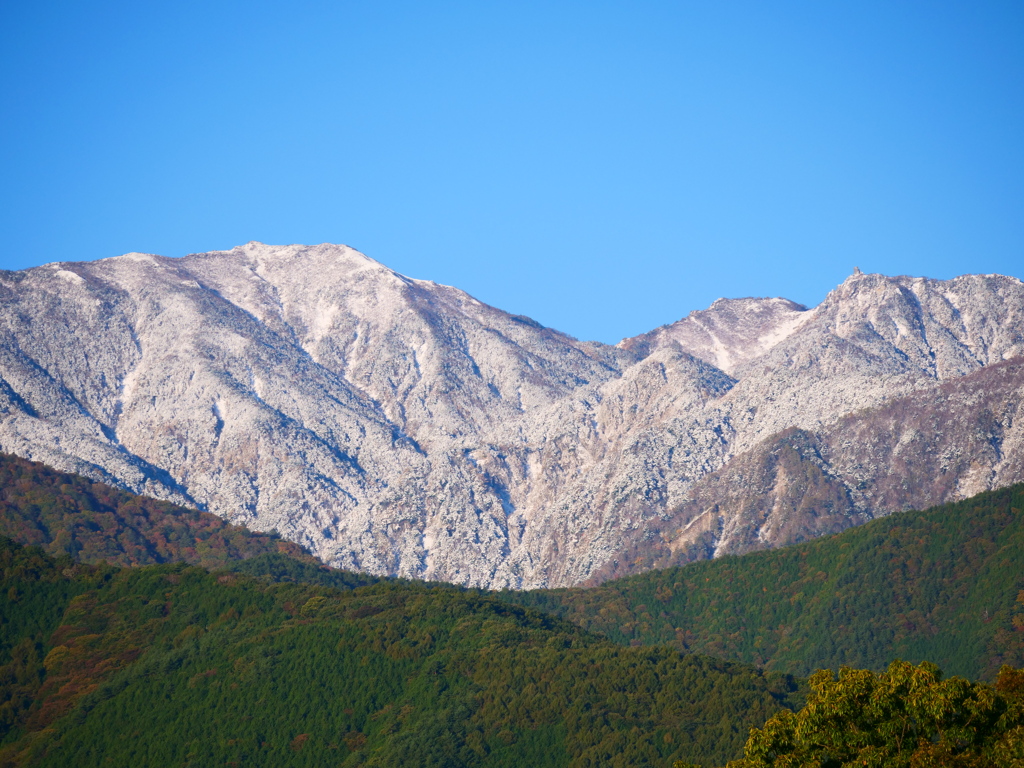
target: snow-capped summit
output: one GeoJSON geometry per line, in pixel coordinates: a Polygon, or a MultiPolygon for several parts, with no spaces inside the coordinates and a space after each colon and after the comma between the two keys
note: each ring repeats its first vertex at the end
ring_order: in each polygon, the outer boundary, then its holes
{"type": "Polygon", "coordinates": [[[569,585],[655,565],[797,541],[909,506],[924,506],[1023,479],[1024,421],[1017,412],[1024,375],[1024,284],[1013,278],[974,275],[943,281],[855,273],[812,310],[785,299],[719,299],[710,308],[615,346],[584,342],[482,303],[456,288],[404,276],[344,245],[275,246],[254,242],[236,248],[173,259],[143,253],[0,273],[0,448],[145,493],[193,504],[259,530],[277,529],[338,566],[491,587],[569,585]]]}

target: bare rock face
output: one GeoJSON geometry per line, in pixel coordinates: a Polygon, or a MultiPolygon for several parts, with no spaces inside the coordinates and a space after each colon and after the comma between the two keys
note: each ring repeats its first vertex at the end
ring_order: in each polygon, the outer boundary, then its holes
{"type": "Polygon", "coordinates": [[[90,263],[65,262],[0,276],[0,449],[142,492],[198,506],[258,530],[276,529],[334,564],[368,571],[492,587],[556,586],[592,581],[657,565],[789,543],[847,527],[895,510],[943,502],[1023,479],[1024,437],[1016,417],[1024,373],[1024,284],[1004,276],[966,276],[949,281],[855,274],[812,310],[782,299],[719,300],[708,309],[614,347],[581,341],[479,302],[455,288],[407,278],[347,247],[250,245],[175,260],[137,253],[90,263]]]}

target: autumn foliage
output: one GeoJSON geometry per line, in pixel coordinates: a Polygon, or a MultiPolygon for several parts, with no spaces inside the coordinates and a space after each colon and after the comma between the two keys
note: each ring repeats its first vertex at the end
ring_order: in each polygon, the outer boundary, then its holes
{"type": "Polygon", "coordinates": [[[806,706],[796,712],[781,710],[761,728],[752,730],[741,759],[729,763],[727,768],[842,768],[860,766],[895,768],[1017,768],[1024,763],[1024,672],[1004,665],[994,687],[955,676],[944,680],[938,668],[925,662],[917,666],[894,660],[883,674],[843,667],[837,676],[829,670],[817,671],[809,680],[811,692],[806,706]]]}

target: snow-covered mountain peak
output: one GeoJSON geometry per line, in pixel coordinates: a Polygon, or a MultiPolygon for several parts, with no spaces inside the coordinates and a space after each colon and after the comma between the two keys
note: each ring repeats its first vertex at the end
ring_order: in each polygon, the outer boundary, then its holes
{"type": "Polygon", "coordinates": [[[940,379],[967,374],[984,365],[1024,354],[1024,340],[1017,329],[1024,320],[1024,285],[1016,278],[998,275],[967,275],[948,280],[875,274],[853,275],[831,292],[816,310],[816,324],[829,333],[854,343],[868,354],[887,356],[895,354],[915,369],[940,379]]]}
{"type": "Polygon", "coordinates": [[[137,253],[95,262],[63,262],[22,272],[0,272],[0,448],[140,491],[198,505],[259,530],[277,529],[339,566],[498,588],[565,585],[644,567],[656,557],[689,558],[789,542],[841,528],[903,505],[926,505],[1024,477],[1024,364],[1008,358],[1024,355],[1024,283],[999,276],[967,276],[946,281],[855,273],[812,310],[782,298],[726,299],[615,347],[575,339],[478,301],[457,288],[406,277],[347,246],[251,244],[177,259],[137,253]]]}
{"type": "Polygon", "coordinates": [[[675,344],[687,352],[712,364],[731,375],[747,362],[765,353],[798,329],[814,313],[804,306],[783,298],[751,298],[731,299],[719,298],[708,309],[691,312],[686,318],[643,335],[619,342],[621,347],[645,355],[666,344],[675,344]]]}
{"type": "MultiPolygon", "coordinates": [[[[315,278],[316,284],[329,284],[349,280],[364,272],[380,277],[392,278],[404,282],[409,282],[408,278],[349,246],[326,243],[308,246],[302,245],[271,245],[253,241],[224,253],[241,255],[257,274],[277,275],[284,279],[304,279],[315,278]]],[[[208,254],[195,254],[198,258],[215,257],[218,252],[208,254]]]]}

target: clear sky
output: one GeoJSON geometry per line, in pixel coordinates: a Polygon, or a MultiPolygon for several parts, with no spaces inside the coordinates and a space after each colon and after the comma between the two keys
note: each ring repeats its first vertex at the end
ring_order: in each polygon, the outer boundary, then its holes
{"type": "Polygon", "coordinates": [[[18,269],[56,260],[92,260],[135,250],[176,256],[246,243],[345,242],[404,274],[459,286],[480,299],[580,337],[613,342],[680,318],[722,296],[785,296],[812,306],[854,269],[945,278],[972,271],[1024,275],[1024,3],[933,0],[630,2],[506,1],[224,2],[61,2],[0,2],[0,268],[18,269]]]}

